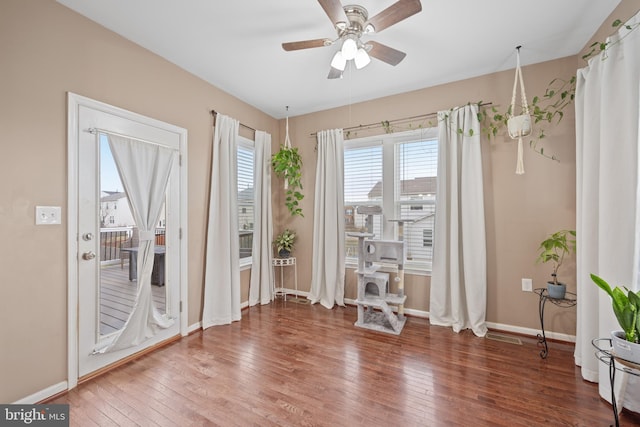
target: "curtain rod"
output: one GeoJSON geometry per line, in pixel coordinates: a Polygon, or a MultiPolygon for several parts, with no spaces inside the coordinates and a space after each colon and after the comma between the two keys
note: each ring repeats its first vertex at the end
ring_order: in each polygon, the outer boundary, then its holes
{"type": "Polygon", "coordinates": [[[136,141],[168,148],[173,150],[178,151],[177,149],[161,143],[143,139],[134,137],[128,135],[106,130],[98,128],[89,128],[84,131],[93,134],[101,133],[114,136],[121,137],[136,141]]]}
{"type": "MultiPolygon", "coordinates": [[[[403,122],[412,121],[418,119],[424,119],[437,116],[437,112],[428,113],[419,115],[403,118],[393,120],[384,122],[384,123],[389,125],[403,122]]],[[[378,122],[362,125],[360,125],[343,128],[343,131],[362,130],[371,129],[379,127],[384,127],[383,122],[378,122]]],[[[478,106],[480,107],[492,105],[492,102],[485,103],[479,103],[478,106]]],[[[317,131],[309,135],[313,137],[317,136],[317,131]]]]}
{"type": "MultiPolygon", "coordinates": [[[[239,123],[239,125],[254,132],[256,132],[256,129],[242,123],[239,123]]],[[[211,110],[211,113],[213,117],[213,126],[215,126],[215,123],[216,115],[219,113],[215,110],[211,110]]]]}

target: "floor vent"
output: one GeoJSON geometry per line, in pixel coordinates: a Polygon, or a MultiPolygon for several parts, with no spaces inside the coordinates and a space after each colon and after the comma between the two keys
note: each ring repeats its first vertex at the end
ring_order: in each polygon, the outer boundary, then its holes
{"type": "Polygon", "coordinates": [[[293,296],[295,297],[288,296],[287,299],[287,301],[300,304],[309,304],[310,302],[310,300],[306,298],[297,297],[293,296]]]}
{"type": "Polygon", "coordinates": [[[522,345],[522,341],[518,338],[513,336],[496,333],[490,332],[488,332],[484,338],[489,339],[507,343],[519,345],[522,345]]]}

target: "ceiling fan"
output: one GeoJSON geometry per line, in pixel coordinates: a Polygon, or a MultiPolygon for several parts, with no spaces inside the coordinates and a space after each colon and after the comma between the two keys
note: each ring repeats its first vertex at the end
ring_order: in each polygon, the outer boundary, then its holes
{"type": "Polygon", "coordinates": [[[327,15],[334,24],[338,37],[334,40],[326,38],[282,43],[283,50],[288,51],[329,46],[341,41],[343,46],[333,57],[328,79],[341,78],[347,62],[352,59],[357,69],[365,67],[370,61],[370,56],[394,66],[400,63],[405,57],[406,53],[374,41],[362,42],[362,37],[379,32],[421,11],[422,7],[419,0],[400,0],[369,19],[367,10],[363,7],[358,5],[349,5],[343,6],[339,0],[318,0],[327,15]]]}

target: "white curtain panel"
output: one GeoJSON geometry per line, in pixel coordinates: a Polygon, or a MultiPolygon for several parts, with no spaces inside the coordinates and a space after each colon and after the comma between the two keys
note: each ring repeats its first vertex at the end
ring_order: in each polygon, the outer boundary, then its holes
{"type": "Polygon", "coordinates": [[[254,196],[254,225],[252,255],[252,263],[249,296],[249,305],[268,304],[274,299],[274,276],[272,264],[272,254],[271,243],[273,239],[271,185],[271,135],[262,131],[255,131],[255,145],[254,168],[255,173],[254,196]]]}
{"type": "Polygon", "coordinates": [[[470,328],[476,336],[483,337],[486,333],[486,246],[482,162],[480,140],[480,125],[477,117],[478,105],[468,105],[463,107],[438,113],[439,141],[433,268],[431,282],[429,319],[431,324],[452,327],[455,332],[470,328]]]}
{"type": "Polygon", "coordinates": [[[344,244],[344,143],[342,129],[319,131],[317,137],[318,142],[314,212],[312,271],[311,291],[309,298],[313,304],[320,302],[322,306],[330,309],[336,304],[344,306],[345,251],[344,244]]]}
{"type": "MultiPolygon", "coordinates": [[[[626,37],[620,37],[629,32],[624,28],[611,37],[609,47],[603,54],[590,60],[588,66],[578,71],[576,95],[577,239],[577,328],[575,358],[585,379],[599,382],[600,395],[610,401],[608,368],[595,357],[592,342],[593,338],[609,338],[612,330],[620,329],[612,311],[610,298],[591,281],[590,273],[598,274],[613,286],[623,285],[635,291],[639,289],[638,267],[640,260],[639,171],[638,166],[639,152],[640,56],[640,31],[634,31],[626,37]]],[[[640,411],[640,388],[636,385],[633,392],[627,389],[624,405],[635,411],[640,411]]],[[[633,26],[638,25],[639,19],[637,14],[628,24],[633,26]]],[[[623,384],[625,379],[620,372],[616,383],[623,384]]],[[[633,376],[629,381],[629,388],[639,381],[633,376]]]]}
{"type": "Polygon", "coordinates": [[[216,325],[224,325],[241,319],[240,271],[239,266],[239,242],[237,196],[237,144],[239,121],[217,113],[214,132],[210,190],[209,213],[206,247],[204,299],[202,321],[203,329],[216,325]]]}
{"type": "Polygon", "coordinates": [[[158,145],[138,141],[114,135],[107,135],[112,153],[131,208],[136,225],[139,229],[139,246],[137,262],[137,294],[133,309],[122,329],[115,335],[113,340],[95,349],[98,354],[128,348],[137,345],[154,336],[158,328],[168,328],[175,321],[162,314],[155,308],[152,298],[151,282],[155,245],[155,227],[159,220],[165,197],[167,185],[176,152],[172,149],[158,145]]]}

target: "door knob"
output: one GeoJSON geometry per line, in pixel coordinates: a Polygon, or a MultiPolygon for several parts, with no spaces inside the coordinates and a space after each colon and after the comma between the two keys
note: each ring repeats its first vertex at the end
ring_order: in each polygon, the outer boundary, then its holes
{"type": "Polygon", "coordinates": [[[89,251],[82,254],[82,258],[85,260],[91,260],[95,258],[96,256],[96,255],[93,251],[89,251]]]}

